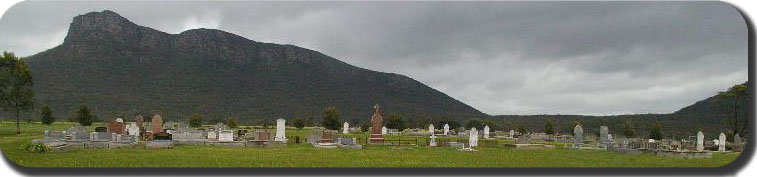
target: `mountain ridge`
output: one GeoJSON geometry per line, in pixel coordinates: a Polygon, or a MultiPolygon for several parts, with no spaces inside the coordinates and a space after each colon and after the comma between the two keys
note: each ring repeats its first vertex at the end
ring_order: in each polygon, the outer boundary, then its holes
{"type": "Polygon", "coordinates": [[[92,12],[74,17],[63,44],[28,57],[29,64],[33,71],[37,103],[47,104],[59,111],[59,117],[72,116],[79,104],[86,104],[102,119],[158,114],[169,120],[187,119],[190,114],[201,113],[209,119],[235,117],[243,122],[253,122],[261,119],[302,117],[303,118],[320,117],[327,106],[336,106],[344,121],[356,123],[367,121],[372,113],[372,106],[378,103],[389,112],[395,112],[408,117],[424,116],[443,117],[483,117],[487,115],[459,101],[404,75],[369,70],[351,65],[317,51],[290,45],[257,42],[232,33],[214,29],[190,29],[177,34],[171,34],[138,25],[112,11],[107,10],[100,12],[92,12]]]}

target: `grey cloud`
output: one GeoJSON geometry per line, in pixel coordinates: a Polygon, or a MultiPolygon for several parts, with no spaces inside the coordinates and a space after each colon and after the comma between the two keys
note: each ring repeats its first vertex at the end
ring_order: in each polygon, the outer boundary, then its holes
{"type": "Polygon", "coordinates": [[[671,112],[747,80],[747,30],[743,19],[732,6],[718,2],[93,2],[44,2],[26,1],[11,8],[0,20],[0,38],[11,42],[0,44],[0,48],[14,51],[21,55],[31,55],[60,43],[70,20],[75,15],[110,9],[138,24],[175,34],[194,27],[217,28],[261,42],[291,44],[319,51],[351,64],[373,70],[398,73],[409,76],[489,114],[606,114],[671,112]]]}

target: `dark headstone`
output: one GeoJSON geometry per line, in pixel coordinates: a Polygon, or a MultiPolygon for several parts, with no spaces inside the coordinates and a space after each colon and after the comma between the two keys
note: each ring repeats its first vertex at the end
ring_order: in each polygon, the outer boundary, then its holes
{"type": "MultiPolygon", "coordinates": [[[[374,107],[375,111],[373,116],[371,118],[371,132],[369,140],[370,140],[370,143],[383,143],[384,141],[383,134],[382,136],[383,119],[381,115],[380,108],[378,104],[377,103],[374,107]]],[[[325,131],[323,136],[324,136],[323,140],[327,140],[331,141],[331,135],[329,132],[329,136],[327,139],[325,131]]]]}
{"type": "Polygon", "coordinates": [[[161,132],[153,134],[153,140],[172,140],[172,138],[171,134],[164,132],[161,132]]]}
{"type": "Polygon", "coordinates": [[[112,121],[108,123],[107,128],[107,132],[109,133],[124,134],[125,132],[125,124],[122,122],[121,122],[112,121]]]}
{"type": "Polygon", "coordinates": [[[152,133],[155,134],[162,132],[163,132],[163,120],[161,116],[159,115],[154,115],[151,122],[152,133]]]}
{"type": "Polygon", "coordinates": [[[96,127],[95,130],[95,132],[107,132],[108,131],[107,127],[96,127]]]}

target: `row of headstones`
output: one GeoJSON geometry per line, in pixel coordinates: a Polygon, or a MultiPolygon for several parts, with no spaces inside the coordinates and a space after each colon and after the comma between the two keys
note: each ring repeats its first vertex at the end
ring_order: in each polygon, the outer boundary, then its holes
{"type": "MultiPolygon", "coordinates": [[[[170,134],[175,132],[187,135],[187,138],[195,138],[200,137],[195,133],[185,133],[191,131],[185,122],[178,122],[178,123],[170,121],[164,124],[161,115],[155,115],[152,120],[150,127],[152,129],[151,134],[154,135],[164,131],[170,134]]],[[[143,126],[143,116],[137,116],[134,123],[126,124],[125,123],[122,118],[117,118],[113,121],[109,123],[107,128],[105,128],[107,132],[119,134],[124,134],[128,133],[129,135],[140,136],[145,133],[143,126]]],[[[233,139],[233,132],[225,132],[228,127],[221,123],[217,123],[213,129],[217,132],[208,134],[208,139],[217,139],[220,141],[228,141],[229,139],[233,139]]],[[[281,141],[286,142],[285,131],[285,119],[277,119],[277,126],[276,135],[274,138],[275,141],[281,141]]],[[[101,130],[100,128],[95,130],[101,130]]]]}
{"type": "Polygon", "coordinates": [[[79,128],[71,128],[66,131],[44,131],[44,137],[43,142],[67,141],[70,142],[84,142],[88,141],[97,142],[120,142],[129,143],[138,141],[138,137],[130,135],[125,135],[113,133],[103,132],[94,132],[88,133],[85,131],[83,131],[79,128]]]}
{"type": "MultiPolygon", "coordinates": [[[[613,137],[609,132],[608,127],[604,126],[600,126],[600,135],[599,139],[601,147],[612,147],[614,143],[613,137]]],[[[583,129],[580,124],[574,127],[574,147],[581,147],[584,141],[583,134],[583,129]]],[[[726,135],[723,133],[721,133],[718,139],[713,140],[714,144],[718,147],[718,151],[723,152],[726,150],[726,143],[727,145],[726,135]]],[[[697,133],[696,148],[697,151],[704,151],[704,134],[700,131],[697,133]]],[[[737,133],[734,137],[734,149],[741,150],[741,146],[742,144],[740,136],[737,133]]]]}

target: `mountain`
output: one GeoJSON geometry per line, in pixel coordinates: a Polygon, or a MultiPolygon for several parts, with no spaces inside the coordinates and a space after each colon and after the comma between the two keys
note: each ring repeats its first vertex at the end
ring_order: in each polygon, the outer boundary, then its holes
{"type": "Polygon", "coordinates": [[[353,66],[319,52],[295,46],[256,42],[228,32],[210,29],[194,29],[175,34],[170,34],[135,24],[114,12],[107,11],[93,12],[75,17],[62,44],[27,58],[33,73],[36,104],[48,104],[61,117],[73,116],[79,104],[85,104],[101,119],[109,120],[120,115],[130,119],[137,115],[161,114],[165,119],[172,120],[186,119],[191,114],[200,113],[208,119],[234,117],[243,122],[251,122],[257,119],[286,118],[300,117],[305,118],[320,117],[327,106],[335,106],[343,119],[354,124],[368,121],[373,113],[373,105],[379,103],[385,113],[395,112],[406,117],[426,116],[433,117],[483,117],[487,115],[413,79],[399,74],[378,72],[353,66]]]}

